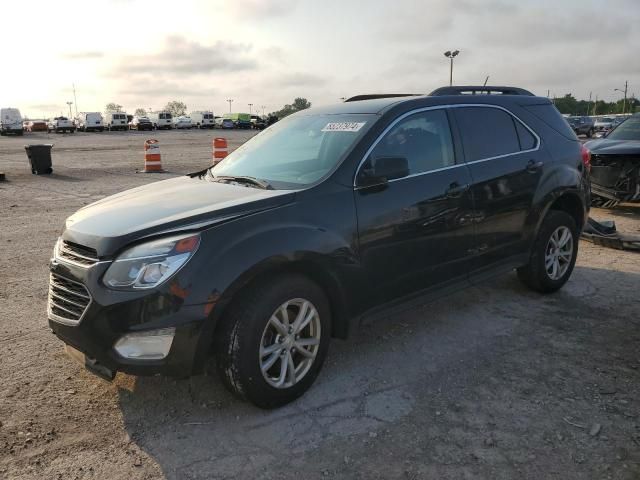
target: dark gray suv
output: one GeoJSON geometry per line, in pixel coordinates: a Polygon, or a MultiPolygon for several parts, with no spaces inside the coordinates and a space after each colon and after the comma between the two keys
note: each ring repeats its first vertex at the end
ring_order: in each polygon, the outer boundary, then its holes
{"type": "Polygon", "coordinates": [[[400,308],[484,282],[489,277],[516,269],[523,284],[540,293],[554,292],[566,283],[572,272],[589,203],[589,156],[551,101],[511,87],[446,87],[426,96],[359,96],[336,105],[300,111],[265,129],[214,166],[192,174],[147,185],[100,200],[68,217],[51,262],[48,316],[51,329],[90,370],[110,380],[119,371],[140,375],[163,374],[185,376],[202,371],[207,357],[214,354],[220,374],[229,390],[261,407],[270,408],[288,403],[303,394],[319,374],[332,337],[345,338],[362,316],[394,317],[400,308]]]}
{"type": "Polygon", "coordinates": [[[595,130],[594,121],[590,117],[584,116],[575,116],[573,117],[568,117],[567,120],[569,124],[576,134],[577,135],[585,135],[589,138],[591,138],[595,130]]]}

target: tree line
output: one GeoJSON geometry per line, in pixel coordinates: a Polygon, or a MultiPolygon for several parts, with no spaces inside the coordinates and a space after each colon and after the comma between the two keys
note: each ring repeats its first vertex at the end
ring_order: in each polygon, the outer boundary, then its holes
{"type": "Polygon", "coordinates": [[[626,98],[626,106],[623,98],[615,102],[606,102],[602,100],[595,101],[583,100],[578,100],[570,94],[567,94],[562,97],[553,100],[556,107],[562,114],[577,115],[599,115],[610,114],[633,113],[640,111],[640,100],[633,98],[626,98]]]}

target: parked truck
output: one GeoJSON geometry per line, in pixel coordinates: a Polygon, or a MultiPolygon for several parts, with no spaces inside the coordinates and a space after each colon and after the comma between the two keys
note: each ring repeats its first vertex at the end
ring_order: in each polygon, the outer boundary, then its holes
{"type": "Polygon", "coordinates": [[[56,133],[75,133],[76,127],[73,121],[64,116],[60,116],[52,119],[48,121],[47,126],[49,133],[55,132],[56,133]]]}
{"type": "Polygon", "coordinates": [[[252,127],[251,119],[251,115],[248,113],[227,113],[229,114],[224,114],[223,118],[232,120],[234,124],[235,128],[248,129],[252,127]]]}

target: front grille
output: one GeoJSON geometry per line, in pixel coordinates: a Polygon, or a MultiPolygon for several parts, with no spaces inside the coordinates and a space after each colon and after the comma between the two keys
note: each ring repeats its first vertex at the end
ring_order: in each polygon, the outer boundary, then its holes
{"type": "Polygon", "coordinates": [[[66,260],[83,266],[91,266],[99,261],[96,250],[88,247],[65,241],[60,241],[58,248],[58,255],[62,260],[66,260]]]}
{"type": "Polygon", "coordinates": [[[60,321],[64,323],[75,324],[79,323],[82,317],[86,311],[91,301],[91,297],[87,289],[80,283],[63,277],[56,274],[50,273],[50,280],[48,309],[50,318],[60,321]]]}

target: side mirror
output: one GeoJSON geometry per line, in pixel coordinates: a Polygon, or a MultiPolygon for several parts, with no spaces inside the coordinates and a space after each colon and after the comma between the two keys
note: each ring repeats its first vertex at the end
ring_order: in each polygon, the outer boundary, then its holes
{"type": "Polygon", "coordinates": [[[385,184],[390,180],[402,178],[409,175],[409,169],[407,157],[392,157],[379,157],[374,160],[370,160],[367,162],[375,162],[373,166],[362,170],[360,177],[360,182],[361,186],[367,186],[385,184]]]}

